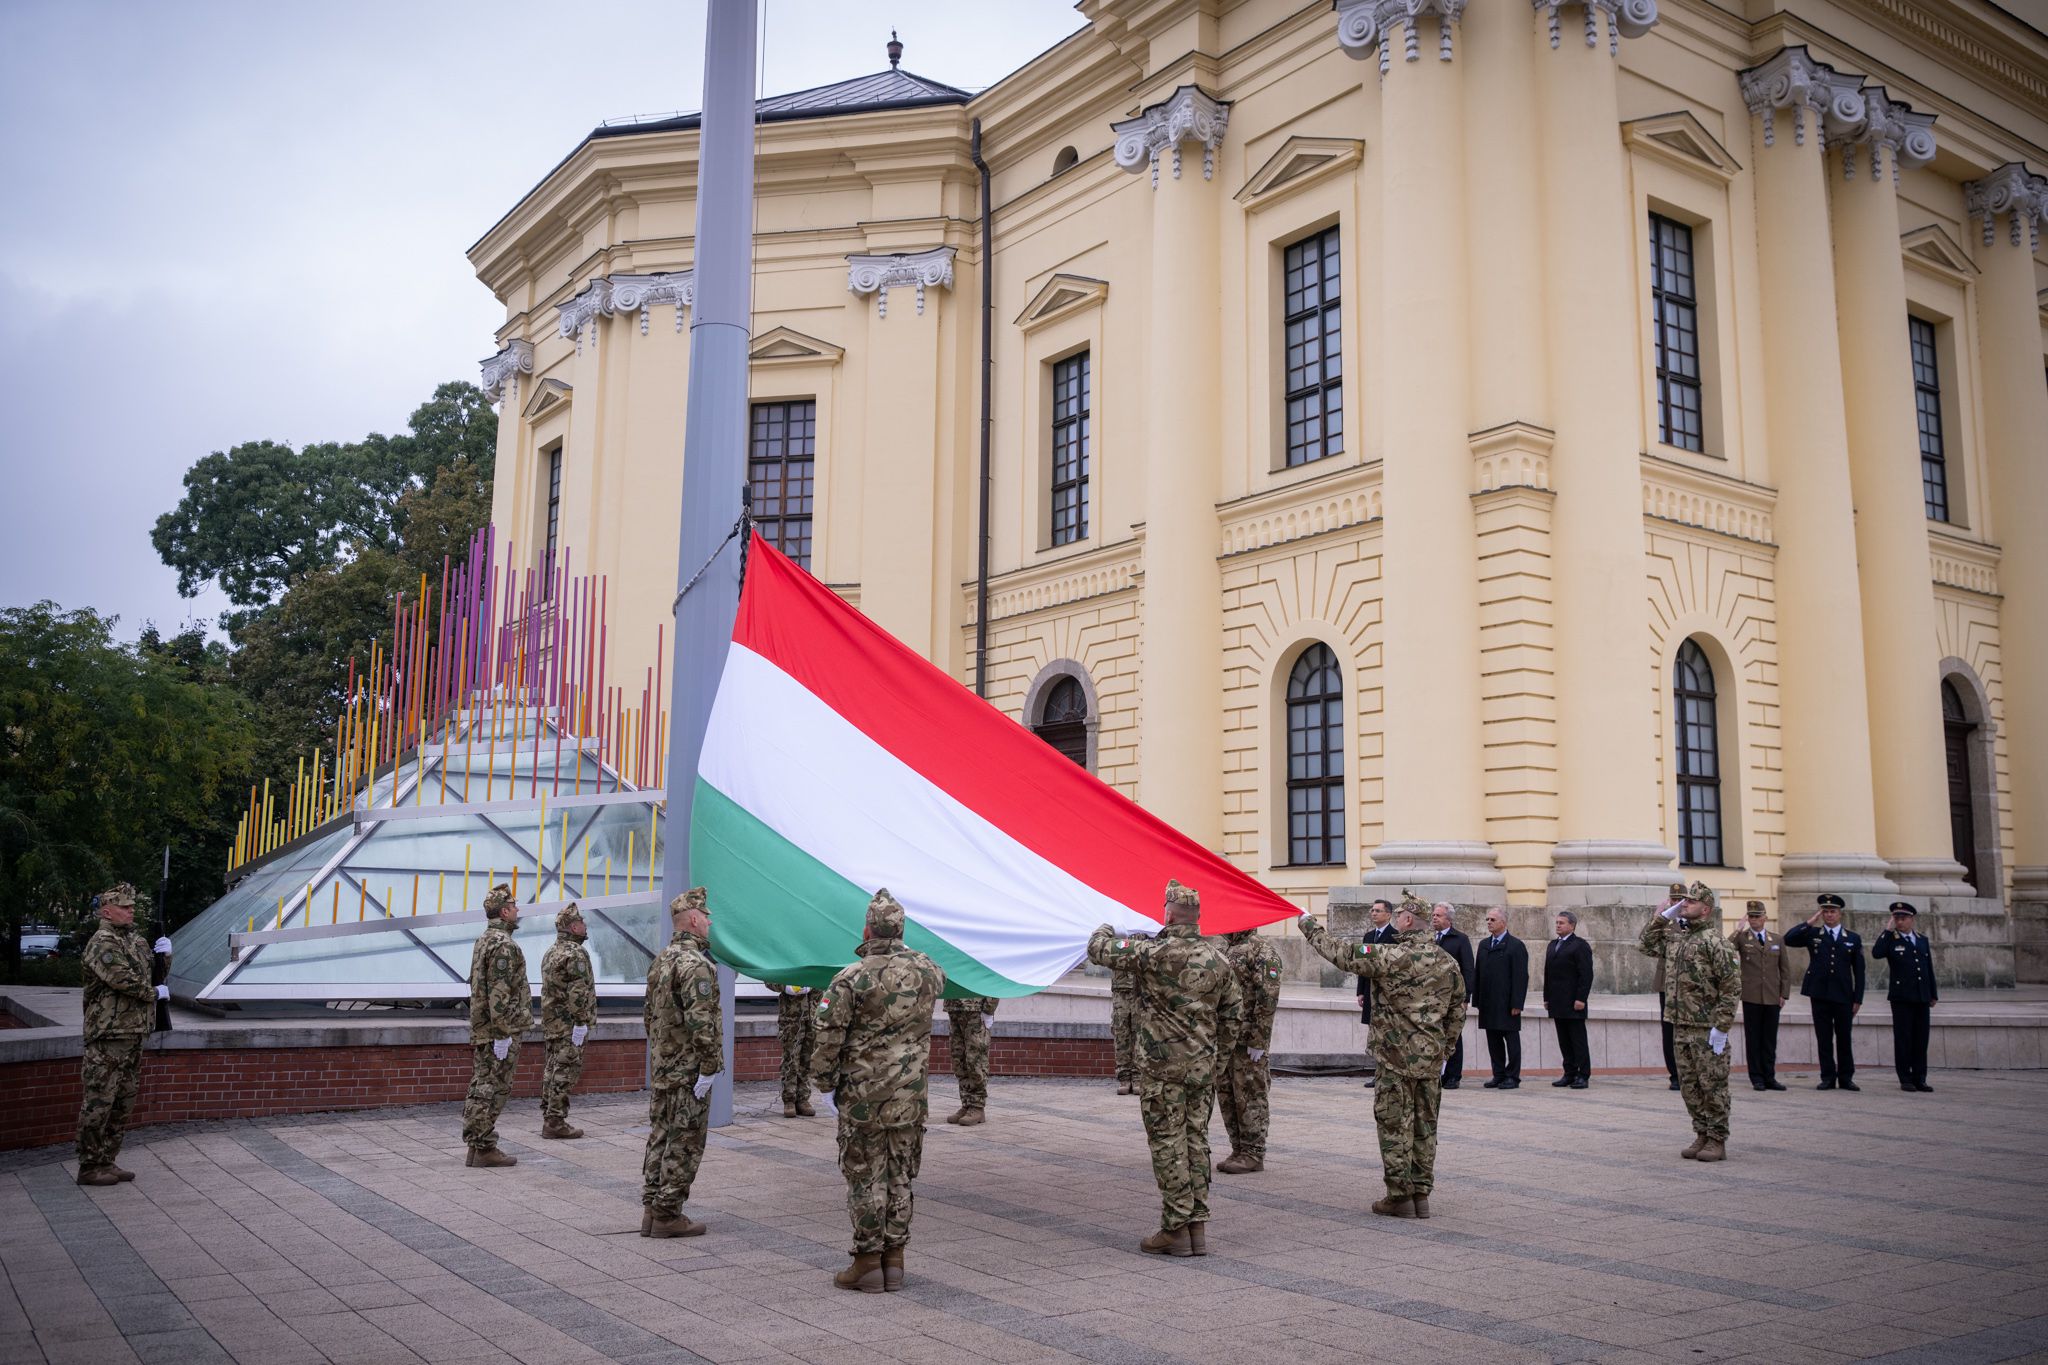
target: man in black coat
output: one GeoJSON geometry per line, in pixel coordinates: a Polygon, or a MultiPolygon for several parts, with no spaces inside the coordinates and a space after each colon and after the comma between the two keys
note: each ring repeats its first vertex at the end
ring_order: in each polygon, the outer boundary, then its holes
{"type": "MultiPolygon", "coordinates": [[[[1474,977],[1474,955],[1471,940],[1454,926],[1451,905],[1440,901],[1431,910],[1432,933],[1437,945],[1458,963],[1464,986],[1467,1005],[1472,1001],[1474,977]]],[[[1447,1058],[1442,1078],[1442,1089],[1458,1089],[1461,1084],[1464,1055],[1461,1029],[1447,1058]]]]}
{"type": "Polygon", "coordinates": [[[1878,936],[1871,948],[1871,957],[1888,961],[1888,999],[1892,1013],[1895,1066],[1903,1091],[1933,1093],[1926,1081],[1931,1009],[1939,999],[1928,938],[1916,932],[1917,910],[1910,902],[1900,901],[1890,904],[1891,925],[1878,936]]]}
{"type": "Polygon", "coordinates": [[[1588,1088],[1590,1073],[1590,1056],[1587,1038],[1587,1008],[1594,977],[1594,959],[1590,944],[1576,934],[1577,917],[1572,911],[1559,911],[1554,920],[1555,935],[1547,950],[1543,993],[1544,1003],[1556,1029],[1563,1074],[1552,1087],[1588,1088]]]}
{"type": "MultiPolygon", "coordinates": [[[[1390,924],[1395,910],[1392,902],[1383,898],[1374,900],[1369,907],[1369,917],[1372,927],[1362,935],[1362,943],[1385,942],[1391,938],[1394,932],[1390,924]]],[[[1361,1023],[1369,1027],[1372,1022],[1372,987],[1368,977],[1361,975],[1356,977],[1356,993],[1359,1001],[1361,1023]]],[[[1363,1083],[1366,1088],[1374,1088],[1376,1076],[1369,1076],[1363,1083]]]]}
{"type": "Polygon", "coordinates": [[[1520,1086],[1521,1051],[1520,1024],[1528,986],[1528,956],[1525,944],[1508,932],[1504,909],[1497,907],[1489,910],[1486,917],[1487,935],[1476,946],[1473,995],[1480,1026],[1486,1034],[1493,1075],[1484,1088],[1514,1089],[1520,1086]]]}
{"type": "Polygon", "coordinates": [[[1866,969],[1861,937],[1842,923],[1845,903],[1841,896],[1829,893],[1817,897],[1818,910],[1808,921],[1787,931],[1782,938],[1787,947],[1808,947],[1810,956],[1801,991],[1809,999],[1822,1077],[1817,1090],[1859,1090],[1853,1079],[1855,1068],[1852,1039],[1853,1020],[1861,1005],[1865,989],[1866,969]]]}

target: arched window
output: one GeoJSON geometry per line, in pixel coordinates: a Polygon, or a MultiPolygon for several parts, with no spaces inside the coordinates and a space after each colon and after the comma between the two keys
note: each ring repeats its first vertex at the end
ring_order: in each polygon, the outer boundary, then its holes
{"type": "Polygon", "coordinates": [[[1342,675],[1333,651],[1319,643],[1306,650],[1293,667],[1287,686],[1289,864],[1296,865],[1327,865],[1345,863],[1342,675]]]}
{"type": "Polygon", "coordinates": [[[1970,885],[1981,890],[1974,807],[1975,793],[1972,766],[1973,733],[1978,726],[1972,721],[1952,680],[1944,679],[1941,684],[1941,700],[1946,748],[1948,789],[1954,860],[1964,867],[1970,885]]]}
{"type": "Polygon", "coordinates": [[[1072,677],[1063,677],[1053,684],[1044,697],[1039,718],[1033,726],[1033,732],[1055,749],[1086,769],[1088,758],[1088,705],[1086,695],[1080,683],[1072,677]]]}
{"type": "Polygon", "coordinates": [[[1711,664],[1697,643],[1689,639],[1679,648],[1674,669],[1674,730],[1678,792],[1678,815],[1681,864],[1697,866],[1723,865],[1722,817],[1716,688],[1711,664]]]}

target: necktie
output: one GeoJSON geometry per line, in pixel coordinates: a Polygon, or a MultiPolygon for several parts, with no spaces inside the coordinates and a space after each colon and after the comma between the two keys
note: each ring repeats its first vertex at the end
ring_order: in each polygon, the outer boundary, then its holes
{"type": "Polygon", "coordinates": [[[1756,935],[1756,940],[1759,945],[1762,945],[1766,943],[1765,933],[1759,931],[1756,935]]]}
{"type": "Polygon", "coordinates": [[[1500,946],[1501,940],[1501,936],[1497,935],[1491,939],[1491,945],[1497,948],[1500,946]]]}

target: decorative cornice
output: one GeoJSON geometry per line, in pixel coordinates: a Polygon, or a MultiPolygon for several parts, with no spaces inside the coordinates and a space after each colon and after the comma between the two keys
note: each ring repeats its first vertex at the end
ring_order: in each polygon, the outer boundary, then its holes
{"type": "Polygon", "coordinates": [[[1776,496],[1774,491],[1667,461],[1645,458],[1642,463],[1643,511],[1646,516],[1759,544],[1774,545],[1773,518],[1776,496]]]}
{"type": "Polygon", "coordinates": [[[860,296],[878,295],[878,317],[887,318],[887,292],[893,287],[914,287],[916,292],[916,311],[920,316],[924,312],[926,288],[931,286],[951,288],[954,281],[953,264],[957,249],[949,246],[940,246],[917,253],[877,255],[850,254],[847,258],[849,267],[848,290],[860,296]]]}
{"type": "Polygon", "coordinates": [[[1930,570],[1933,581],[1938,584],[1988,596],[1999,596],[1998,573],[2001,555],[1996,547],[1930,531],[1930,570]]]}
{"type": "Polygon", "coordinates": [[[1657,24],[1659,16],[1656,0],[1533,0],[1533,9],[1546,13],[1550,47],[1557,50],[1561,43],[1559,12],[1568,2],[1582,4],[1585,46],[1592,49],[1598,42],[1600,14],[1606,14],[1609,55],[1618,55],[1618,40],[1622,37],[1635,38],[1645,35],[1657,24]]]}
{"type": "Polygon", "coordinates": [[[1301,483],[1289,484],[1235,500],[1217,509],[1222,522],[1220,556],[1239,555],[1310,536],[1366,524],[1382,518],[1382,466],[1377,462],[1301,483]]]}
{"type": "Polygon", "coordinates": [[[521,374],[531,375],[534,370],[534,353],[532,343],[522,339],[513,339],[499,352],[481,362],[481,386],[487,401],[496,404],[506,400],[517,405],[521,374]]]}
{"type": "MultiPolygon", "coordinates": [[[[989,620],[994,621],[1122,592],[1134,588],[1140,564],[1140,550],[1136,541],[1128,541],[1026,567],[998,576],[991,581],[989,620]]],[[[967,624],[973,625],[973,594],[968,583],[967,624]]]]}
{"type": "Polygon", "coordinates": [[[1291,136],[1248,180],[1233,198],[1250,210],[1260,210],[1330,176],[1355,168],[1363,160],[1364,142],[1358,139],[1291,136]]]}
{"type": "Polygon", "coordinates": [[[1988,42],[1969,35],[1937,15],[1926,0],[1853,0],[1853,7],[1876,17],[1886,26],[1905,35],[1915,47],[1946,52],[2037,104],[2048,100],[2048,77],[1988,42]]]}
{"type": "Polygon", "coordinates": [[[1179,87],[1164,101],[1144,108],[1137,117],[1111,123],[1115,138],[1114,159],[1120,167],[1131,173],[1149,165],[1153,188],[1159,184],[1158,163],[1162,152],[1171,151],[1173,178],[1181,178],[1181,143],[1190,139],[1203,143],[1203,179],[1213,179],[1214,154],[1224,141],[1231,106],[1191,84],[1179,87]]]}
{"type": "Polygon", "coordinates": [[[649,326],[649,309],[656,304],[672,305],[675,309],[674,326],[678,335],[684,330],[686,313],[694,306],[694,272],[689,270],[675,272],[644,274],[615,274],[608,277],[612,292],[612,308],[619,312],[639,311],[640,333],[647,336],[649,326]]]}
{"type": "Polygon", "coordinates": [[[1014,325],[1028,333],[1087,308],[1100,306],[1107,298],[1109,283],[1101,279],[1065,273],[1055,273],[1040,287],[1014,321],[1014,325]]]}
{"type": "Polygon", "coordinates": [[[1901,242],[1908,264],[1927,270],[1956,283],[1966,284],[1980,272],[1959,245],[1937,224],[1929,224],[1902,234],[1901,242]]]}
{"type": "Polygon", "coordinates": [[[1786,47],[1762,63],[1738,73],[1739,90],[1751,114],[1762,117],[1765,147],[1775,145],[1775,114],[1788,108],[1793,114],[1795,144],[1804,144],[1806,115],[1812,112],[1818,129],[1828,120],[1851,125],[1862,117],[1866,108],[1860,93],[1864,78],[1844,75],[1813,59],[1804,45],[1786,47]]]}
{"type": "Polygon", "coordinates": [[[612,286],[609,278],[596,278],[589,283],[570,300],[559,307],[559,331],[562,338],[574,340],[578,355],[582,350],[582,331],[586,323],[591,323],[593,351],[597,344],[598,331],[594,323],[597,318],[611,316],[616,311],[612,301],[612,286]]]}
{"type": "Polygon", "coordinates": [[[1917,167],[1931,162],[1935,156],[1934,115],[1915,112],[1909,105],[1890,99],[1884,87],[1867,87],[1859,92],[1864,106],[1859,119],[1829,118],[1825,129],[1828,143],[1840,146],[1845,180],[1855,180],[1855,150],[1859,144],[1869,147],[1870,178],[1874,183],[1882,179],[1884,153],[1891,153],[1893,182],[1897,183],[1901,165],[1917,167]]]}
{"type": "Polygon", "coordinates": [[[1425,16],[1435,16],[1438,28],[1438,57],[1443,63],[1453,60],[1452,29],[1466,8],[1467,0],[1336,0],[1338,19],[1337,33],[1340,46],[1351,57],[1365,61],[1376,49],[1379,74],[1383,80],[1390,67],[1393,29],[1404,26],[1404,61],[1412,63],[1419,60],[1418,22],[1425,16]]]}
{"type": "Polygon", "coordinates": [[[1690,111],[1681,110],[1623,122],[1621,126],[1624,142],[1629,147],[1694,175],[1704,173],[1724,183],[1730,183],[1743,167],[1690,111]]]}
{"type": "Polygon", "coordinates": [[[1556,433],[1531,423],[1514,421],[1468,435],[1468,442],[1474,457],[1474,495],[1515,487],[1551,490],[1551,454],[1556,433]]]}
{"type": "Polygon", "coordinates": [[[2012,162],[2001,166],[1986,176],[1963,185],[1966,216],[1981,219],[1984,246],[1993,246],[1995,221],[2000,214],[2010,215],[2010,245],[2021,246],[2021,226],[2023,218],[2027,228],[2027,248],[2030,252],[2038,249],[2040,224],[2048,215],[2048,179],[2028,171],[2023,163],[2012,162]]]}
{"type": "Polygon", "coordinates": [[[844,351],[842,347],[784,326],[780,326],[753,338],[750,346],[749,361],[752,366],[776,366],[785,367],[817,364],[836,365],[843,359],[844,351]]]}

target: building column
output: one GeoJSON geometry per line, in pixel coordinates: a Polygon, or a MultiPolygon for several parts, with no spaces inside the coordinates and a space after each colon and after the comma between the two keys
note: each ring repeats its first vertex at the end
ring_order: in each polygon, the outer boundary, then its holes
{"type": "Polygon", "coordinates": [[[1638,372],[1639,299],[1634,261],[1648,226],[1634,220],[1627,159],[1621,136],[1616,74],[1619,40],[1646,32],[1656,20],[1656,4],[1585,0],[1560,15],[1560,0],[1538,0],[1548,52],[1537,60],[1538,118],[1544,133],[1542,214],[1551,245],[1547,257],[1546,347],[1551,357],[1554,510],[1555,570],[1559,825],[1548,889],[1553,905],[1634,906],[1660,902],[1676,854],[1662,843],[1653,698],[1641,669],[1626,662],[1650,658],[1639,406],[1621,398],[1638,372]]]}
{"type": "Polygon", "coordinates": [[[1838,315],[1821,122],[1838,100],[1849,113],[1860,106],[1859,78],[1842,77],[1795,46],[1740,74],[1741,92],[1753,116],[1766,424],[1772,476],[1777,485],[1775,578],[1785,843],[1778,895],[1788,917],[1805,918],[1818,891],[1863,896],[1880,906],[1894,889],[1876,849],[1864,643],[1840,348],[1833,319],[1838,315]]]}
{"type": "Polygon", "coordinates": [[[2040,529],[2048,524],[2048,382],[2044,382],[2036,256],[2040,223],[2048,217],[2048,179],[2010,163],[1964,187],[1967,210],[1982,222],[1984,237],[1978,260],[1983,272],[1975,291],[1994,536],[2001,545],[1999,642],[2014,858],[2011,903],[2022,980],[2048,980],[2048,537],[2040,529]]]}
{"type": "Polygon", "coordinates": [[[1379,302],[1384,327],[1383,498],[1385,513],[1381,538],[1384,838],[1363,883],[1471,904],[1499,903],[1505,883],[1485,838],[1477,564],[1471,473],[1463,88],[1452,42],[1466,0],[1339,0],[1338,38],[1349,54],[1378,61],[1381,108],[1379,160],[1382,207],[1379,302]]]}
{"type": "Polygon", "coordinates": [[[1865,88],[1860,118],[1829,120],[1837,311],[1855,516],[1854,550],[1860,580],[1877,845],[1901,894],[1923,901],[1973,896],[1953,855],[1937,663],[1933,648],[1937,627],[1908,335],[1908,315],[1895,181],[1901,164],[1922,165],[1934,156],[1933,120],[1889,99],[1883,88],[1865,88]]]}
{"type": "Polygon", "coordinates": [[[1221,188],[1213,162],[1227,129],[1229,106],[1191,84],[1115,126],[1117,164],[1151,177],[1153,218],[1144,400],[1145,460],[1138,799],[1147,809],[1205,847],[1220,848],[1222,821],[1222,698],[1221,584],[1218,563],[1221,442],[1219,357],[1221,188]]]}

